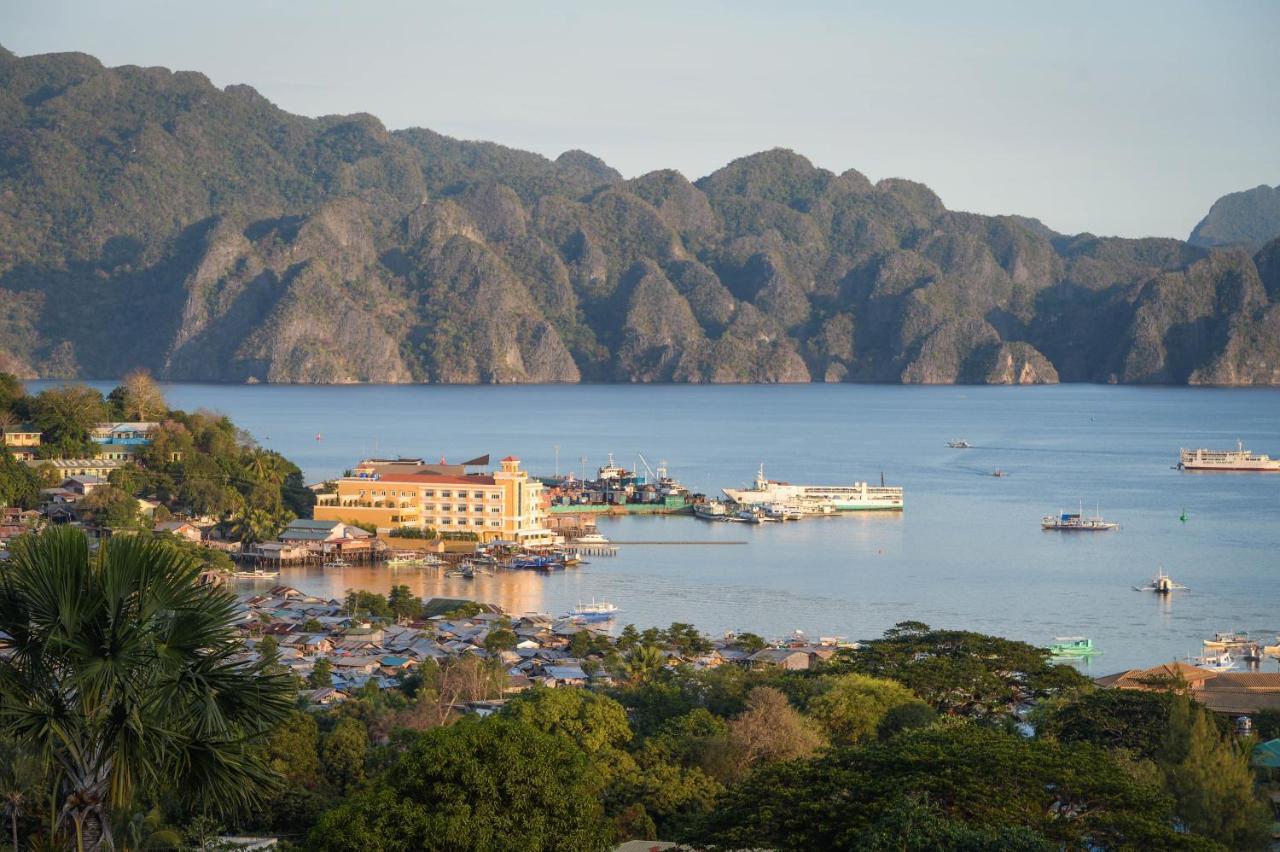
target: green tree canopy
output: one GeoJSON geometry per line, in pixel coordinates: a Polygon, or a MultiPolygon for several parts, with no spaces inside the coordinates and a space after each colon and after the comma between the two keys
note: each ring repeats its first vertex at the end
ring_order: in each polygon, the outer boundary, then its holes
{"type": "MultiPolygon", "coordinates": [[[[906,830],[900,810],[905,798],[925,803],[932,818],[958,822],[996,838],[1020,829],[1029,832],[1030,849],[1038,845],[1037,835],[1069,848],[1209,848],[1202,839],[1175,833],[1171,800],[1157,787],[1138,782],[1100,750],[1086,745],[1066,748],[1057,743],[1033,740],[959,720],[856,748],[837,749],[812,760],[781,763],[760,769],[730,791],[692,833],[691,840],[718,848],[768,848],[794,850],[857,848],[865,837],[887,830],[893,835],[906,830]]],[[[880,848],[916,848],[888,843],[880,848]]]]}
{"type": "Polygon", "coordinates": [[[92,446],[90,435],[95,425],[105,419],[107,411],[100,393],[84,385],[66,385],[44,389],[31,403],[31,419],[42,432],[44,448],[61,456],[82,457],[90,453],[92,446]]]}
{"type": "Polygon", "coordinates": [[[895,681],[852,673],[826,678],[826,689],[808,702],[807,713],[822,725],[833,745],[854,745],[872,738],[885,716],[891,709],[910,704],[924,704],[910,690],[895,681]]]}
{"type": "Polygon", "coordinates": [[[463,852],[470,849],[491,852],[588,851],[606,849],[611,835],[602,810],[585,777],[586,757],[561,737],[546,733],[526,723],[508,717],[482,720],[469,719],[419,735],[407,752],[374,784],[323,816],[309,838],[309,848],[321,852],[398,852],[404,850],[463,852]]]}

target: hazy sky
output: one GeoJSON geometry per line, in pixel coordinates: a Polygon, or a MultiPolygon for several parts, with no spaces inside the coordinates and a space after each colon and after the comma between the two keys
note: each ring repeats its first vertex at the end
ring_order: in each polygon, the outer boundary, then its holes
{"type": "Polygon", "coordinates": [[[239,2],[0,0],[0,44],[21,55],[78,49],[111,64],[157,65],[203,71],[219,86],[245,81],[285,109],[307,115],[370,111],[392,128],[423,126],[457,137],[492,140],[552,156],[572,147],[596,153],[629,177],[670,166],[695,179],[742,155],[774,146],[790,147],[831,170],[859,169],[874,180],[898,175],[925,182],[953,209],[1033,215],[1060,231],[1184,237],[1220,194],[1280,181],[1280,2],[904,2],[872,4],[829,2],[503,2],[239,2]]]}

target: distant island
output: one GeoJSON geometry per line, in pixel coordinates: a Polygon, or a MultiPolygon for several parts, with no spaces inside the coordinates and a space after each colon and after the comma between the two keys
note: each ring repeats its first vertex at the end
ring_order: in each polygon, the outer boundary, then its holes
{"type": "Polygon", "coordinates": [[[751,154],[693,183],[671,170],[627,180],[595,156],[575,150],[551,159],[485,142],[460,142],[421,128],[390,132],[369,114],[304,118],[280,110],[247,85],[218,89],[199,73],[129,66],[111,69],[82,53],[20,57],[0,49],[0,369],[27,378],[115,378],[142,367],[167,380],[323,383],[689,382],[1120,383],[1280,385],[1280,226],[1260,219],[1278,205],[1266,187],[1214,208],[1191,241],[1060,235],[1032,218],[950,212],[927,186],[896,178],[873,183],[855,170],[836,175],[785,149],[751,154]]]}

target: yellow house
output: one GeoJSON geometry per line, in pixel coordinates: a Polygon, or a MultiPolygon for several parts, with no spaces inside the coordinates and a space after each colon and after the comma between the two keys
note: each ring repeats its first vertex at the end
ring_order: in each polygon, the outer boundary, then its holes
{"type": "Polygon", "coordinates": [[[320,494],[313,512],[315,519],[373,524],[382,531],[399,527],[430,528],[442,532],[473,532],[480,541],[507,540],[530,546],[549,545],[553,534],[545,527],[541,500],[542,484],[522,470],[518,459],[509,456],[500,463],[500,471],[493,474],[469,474],[455,475],[358,469],[352,475],[338,480],[336,493],[320,494]]]}
{"type": "Polygon", "coordinates": [[[31,459],[35,457],[35,449],[41,445],[41,433],[39,429],[28,424],[5,426],[0,430],[3,435],[3,446],[19,459],[31,459]]]}

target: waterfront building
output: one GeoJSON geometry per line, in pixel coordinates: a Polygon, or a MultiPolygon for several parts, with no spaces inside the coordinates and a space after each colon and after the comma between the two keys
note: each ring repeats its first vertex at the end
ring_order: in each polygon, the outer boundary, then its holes
{"type": "Polygon", "coordinates": [[[336,481],[336,491],[319,495],[314,512],[315,519],[374,525],[381,532],[403,527],[435,530],[441,533],[473,533],[479,541],[508,540],[527,546],[544,546],[552,543],[552,534],[546,527],[542,484],[521,468],[519,459],[510,456],[501,460],[498,471],[489,474],[465,472],[480,458],[462,465],[426,465],[417,460],[408,460],[415,463],[366,461],[336,481]]]}

